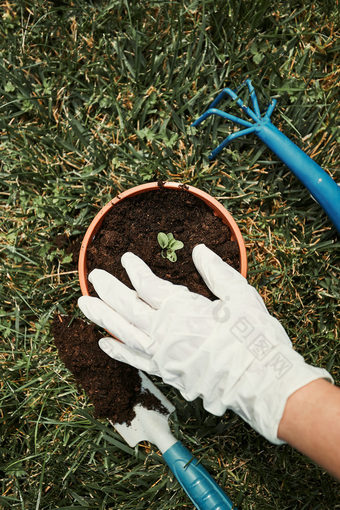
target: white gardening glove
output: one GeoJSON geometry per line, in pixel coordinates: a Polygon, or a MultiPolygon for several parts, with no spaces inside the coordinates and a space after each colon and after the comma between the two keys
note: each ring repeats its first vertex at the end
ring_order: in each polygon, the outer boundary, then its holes
{"type": "Polygon", "coordinates": [[[197,245],[192,252],[194,264],[209,288],[218,297],[215,301],[191,292],[184,286],[175,285],[156,276],[144,262],[132,253],[125,253],[121,260],[135,289],[131,290],[117,279],[105,271],[98,269],[92,271],[89,278],[100,298],[82,296],[77,303],[87,318],[104,328],[125,343],[119,342],[111,337],[100,339],[99,344],[101,349],[113,358],[160,377],[166,382],[176,387],[188,401],[201,396],[206,410],[216,415],[222,415],[226,409],[232,409],[262,435],[275,444],[283,443],[277,436],[278,427],[288,398],[293,392],[317,378],[332,379],[326,370],[307,365],[302,356],[293,350],[291,342],[281,324],[269,314],[259,294],[240,274],[204,245],[197,245]]]}

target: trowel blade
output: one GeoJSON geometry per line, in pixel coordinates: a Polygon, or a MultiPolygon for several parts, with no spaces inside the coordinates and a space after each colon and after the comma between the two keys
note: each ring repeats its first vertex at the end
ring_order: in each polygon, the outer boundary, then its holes
{"type": "Polygon", "coordinates": [[[133,447],[141,441],[149,441],[157,445],[158,445],[158,439],[168,434],[170,439],[170,433],[168,423],[169,415],[176,409],[173,405],[150,380],[144,373],[139,372],[142,382],[141,388],[142,392],[147,390],[155,396],[161,403],[167,411],[166,413],[148,409],[139,404],[134,407],[135,417],[128,426],[126,423],[120,424],[115,424],[111,422],[120,435],[126,440],[130,447],[133,447]]]}

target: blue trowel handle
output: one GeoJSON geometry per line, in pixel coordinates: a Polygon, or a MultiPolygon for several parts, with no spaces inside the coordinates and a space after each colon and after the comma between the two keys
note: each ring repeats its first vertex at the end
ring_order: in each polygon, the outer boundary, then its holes
{"type": "Polygon", "coordinates": [[[335,225],[336,229],[340,232],[340,187],[336,183],[322,168],[280,131],[269,121],[265,121],[258,124],[255,131],[261,140],[285,163],[307,188],[311,194],[318,202],[335,225]]]}
{"type": "Polygon", "coordinates": [[[172,471],[198,510],[236,510],[231,501],[209,474],[198,462],[186,448],[178,441],[165,452],[163,456],[172,471]]]}

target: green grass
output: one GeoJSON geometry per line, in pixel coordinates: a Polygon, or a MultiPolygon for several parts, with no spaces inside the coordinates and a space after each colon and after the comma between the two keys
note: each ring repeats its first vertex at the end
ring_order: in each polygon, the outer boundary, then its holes
{"type": "MultiPolygon", "coordinates": [[[[253,135],[232,144],[213,164],[208,163],[207,154],[232,129],[228,123],[212,118],[195,131],[188,127],[224,86],[236,87],[251,77],[263,109],[272,97],[280,98],[272,121],[332,175],[336,175],[338,63],[337,1],[302,2],[197,0],[171,1],[112,0],[51,2],[39,0],[0,2],[0,34],[1,276],[1,466],[0,508],[45,510],[50,509],[193,509],[154,447],[142,446],[132,451],[106,422],[94,420],[90,406],[57,356],[50,332],[50,319],[56,311],[76,313],[76,300],[80,293],[76,271],[67,254],[52,243],[58,232],[81,237],[98,209],[120,191],[149,180],[166,179],[192,184],[212,193],[232,212],[246,240],[249,259],[249,281],[258,288],[270,311],[282,322],[299,352],[310,362],[328,368],[340,383],[337,323],[339,242],[330,221],[302,185],[253,135]]],[[[220,418],[205,413],[200,402],[185,403],[177,390],[158,384],[178,408],[171,424],[176,435],[188,445],[241,509],[320,510],[340,508],[339,486],[328,474],[288,446],[276,447],[265,441],[231,412],[220,418]]]]}

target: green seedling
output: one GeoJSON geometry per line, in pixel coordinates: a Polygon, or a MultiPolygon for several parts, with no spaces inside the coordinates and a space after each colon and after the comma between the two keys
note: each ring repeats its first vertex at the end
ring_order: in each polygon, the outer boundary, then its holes
{"type": "Polygon", "coordinates": [[[161,254],[163,258],[167,258],[170,262],[176,262],[177,260],[176,250],[182,249],[184,246],[183,241],[175,240],[173,234],[171,233],[166,234],[160,231],[157,236],[157,240],[162,250],[161,254]]]}

